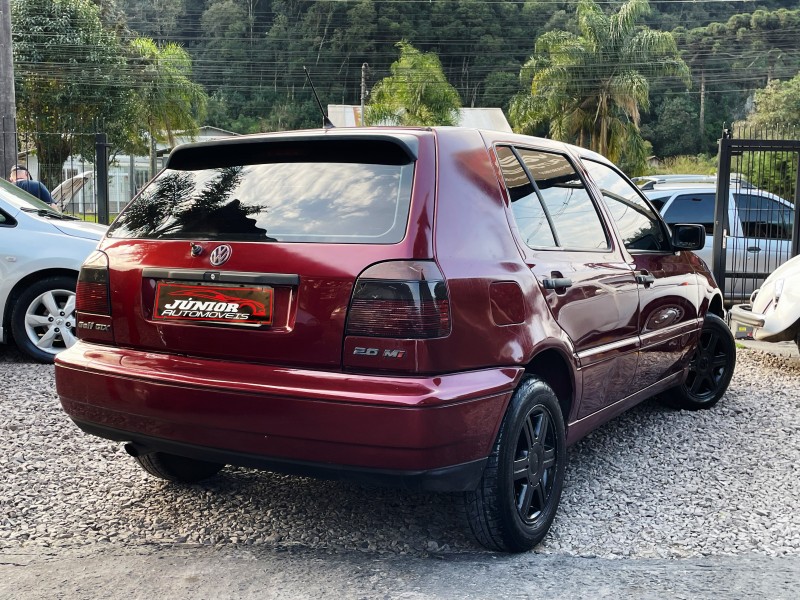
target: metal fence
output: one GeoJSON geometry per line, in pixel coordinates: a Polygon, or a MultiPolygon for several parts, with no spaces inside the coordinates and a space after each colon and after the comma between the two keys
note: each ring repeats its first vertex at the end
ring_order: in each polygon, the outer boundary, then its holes
{"type": "MultiPolygon", "coordinates": [[[[713,271],[728,303],[746,299],[776,267],[800,252],[800,221],[795,214],[800,192],[800,136],[797,130],[759,130],[732,128],[724,131],[719,143],[719,155],[712,248],[713,271]]],[[[2,119],[1,141],[7,146],[10,136],[14,141],[12,153],[17,153],[17,163],[28,167],[34,178],[45,182],[63,212],[102,223],[110,222],[151,177],[148,157],[109,157],[105,134],[94,130],[71,134],[42,132],[29,127],[30,131],[9,133],[6,119],[2,119]],[[37,147],[48,136],[53,136],[81,152],[70,152],[62,162],[47,161],[37,147]]]]}
{"type": "MultiPolygon", "coordinates": [[[[1,118],[0,139],[4,156],[14,156],[15,160],[8,163],[25,166],[30,171],[32,178],[42,182],[50,191],[57,206],[63,212],[86,220],[107,223],[113,219],[150,178],[149,157],[119,156],[110,157],[106,134],[93,127],[81,132],[52,133],[33,127],[20,132],[11,127],[11,119],[1,118]],[[62,150],[50,154],[51,158],[41,149],[45,146],[62,150]]],[[[7,177],[9,173],[3,172],[0,176],[7,177]]]]}
{"type": "Polygon", "coordinates": [[[800,140],[795,130],[760,130],[737,128],[725,130],[719,142],[719,159],[716,194],[713,257],[713,271],[726,299],[731,303],[747,298],[776,267],[800,252],[800,222],[795,215],[800,189],[800,140]]]}

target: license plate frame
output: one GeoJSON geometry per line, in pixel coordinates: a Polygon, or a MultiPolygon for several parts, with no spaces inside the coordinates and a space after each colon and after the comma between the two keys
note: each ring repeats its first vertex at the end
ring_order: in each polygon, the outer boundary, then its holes
{"type": "Polygon", "coordinates": [[[157,282],[156,286],[153,315],[154,320],[173,322],[187,322],[234,325],[272,325],[274,317],[274,290],[271,286],[257,285],[210,285],[203,283],[191,283],[167,280],[157,282]]]}

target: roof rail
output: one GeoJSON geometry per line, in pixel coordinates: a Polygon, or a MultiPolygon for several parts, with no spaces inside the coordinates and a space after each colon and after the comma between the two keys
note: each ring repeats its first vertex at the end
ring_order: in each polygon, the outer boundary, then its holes
{"type": "MultiPolygon", "coordinates": [[[[657,184],[690,183],[716,183],[717,179],[717,175],[689,174],[666,174],[664,175],[654,175],[635,177],[631,179],[640,189],[647,190],[653,190],[657,184]]],[[[751,183],[740,173],[730,173],[730,181],[738,183],[742,187],[753,187],[751,183]]]]}

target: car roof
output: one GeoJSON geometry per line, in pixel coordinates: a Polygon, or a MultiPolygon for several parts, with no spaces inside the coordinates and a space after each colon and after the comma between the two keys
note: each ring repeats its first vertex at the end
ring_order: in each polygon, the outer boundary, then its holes
{"type": "Polygon", "coordinates": [[[639,188],[646,196],[670,194],[676,192],[685,191],[689,192],[693,191],[702,192],[716,192],[716,184],[696,184],[666,184],[655,187],[639,188]]]}
{"type": "Polygon", "coordinates": [[[692,174],[666,174],[662,175],[646,175],[633,178],[632,180],[638,184],[647,184],[654,185],[674,183],[716,183],[717,178],[716,175],[692,174]]]}
{"type": "MultiPolygon", "coordinates": [[[[706,194],[711,193],[716,194],[716,184],[702,184],[698,183],[690,184],[671,183],[659,185],[654,188],[640,188],[642,192],[647,198],[652,199],[671,197],[676,194],[681,193],[685,194],[698,193],[706,194]]],[[[787,206],[794,207],[792,203],[781,197],[773,193],[748,185],[742,185],[735,188],[731,186],[731,191],[735,193],[748,193],[773,199],[787,206]]]]}
{"type": "MultiPolygon", "coordinates": [[[[670,189],[702,187],[707,185],[716,186],[717,182],[717,175],[697,174],[665,174],[663,175],[648,175],[635,177],[631,179],[643,190],[664,189],[670,189]]],[[[754,187],[742,173],[730,173],[730,182],[742,188],[752,188],[754,187]]]]}

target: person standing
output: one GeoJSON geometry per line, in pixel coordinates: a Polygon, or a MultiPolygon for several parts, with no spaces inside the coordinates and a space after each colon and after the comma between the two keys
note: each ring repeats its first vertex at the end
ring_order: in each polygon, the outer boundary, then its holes
{"type": "Polygon", "coordinates": [[[22,189],[55,208],[56,206],[47,187],[41,182],[33,180],[30,173],[26,167],[19,165],[15,165],[11,170],[9,177],[9,181],[15,184],[22,189]]]}

